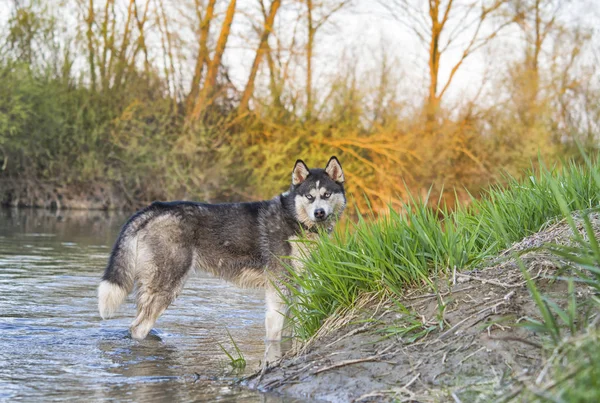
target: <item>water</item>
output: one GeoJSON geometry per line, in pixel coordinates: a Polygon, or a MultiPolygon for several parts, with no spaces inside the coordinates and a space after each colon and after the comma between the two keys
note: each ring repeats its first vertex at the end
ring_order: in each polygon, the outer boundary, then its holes
{"type": "Polygon", "coordinates": [[[264,352],[264,292],[259,290],[243,290],[204,274],[191,277],[178,300],[162,315],[147,340],[137,341],[130,338],[127,330],[135,311],[131,295],[114,320],[101,321],[97,311],[96,289],[111,247],[126,216],[96,212],[52,212],[44,210],[0,210],[0,401],[81,400],[158,401],[214,401],[283,402],[283,398],[245,390],[234,386],[232,381],[241,374],[233,372],[218,343],[233,352],[227,328],[247,360],[246,374],[257,369],[264,352]]]}

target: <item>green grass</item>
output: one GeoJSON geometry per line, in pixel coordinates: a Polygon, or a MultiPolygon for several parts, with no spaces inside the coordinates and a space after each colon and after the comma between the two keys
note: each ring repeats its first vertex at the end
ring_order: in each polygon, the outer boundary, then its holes
{"type": "Polygon", "coordinates": [[[227,331],[228,336],[234,348],[234,352],[230,353],[220,342],[218,344],[222,351],[225,353],[229,360],[228,364],[234,369],[244,369],[246,366],[246,361],[240,349],[228,330],[227,331]]]}
{"type": "Polygon", "coordinates": [[[399,296],[406,287],[418,284],[428,284],[432,275],[473,267],[519,240],[541,229],[548,220],[574,210],[588,209],[597,206],[600,194],[600,165],[588,161],[587,167],[569,162],[559,169],[540,169],[538,173],[530,173],[522,181],[508,177],[504,186],[493,186],[479,199],[473,199],[469,206],[450,211],[442,207],[436,210],[428,206],[428,200],[411,199],[401,212],[391,209],[388,215],[377,219],[360,217],[357,222],[316,243],[312,255],[305,257],[306,271],[300,275],[294,275],[292,291],[295,297],[291,307],[295,320],[296,333],[301,338],[307,338],[315,334],[325,319],[343,308],[352,307],[361,294],[378,292],[399,296]]]}
{"type": "MultiPolygon", "coordinates": [[[[548,249],[568,264],[572,274],[562,279],[568,282],[568,289],[566,307],[562,307],[554,301],[539,294],[534,284],[530,284],[530,290],[537,295],[536,302],[543,318],[542,322],[535,323],[537,329],[551,335],[554,360],[550,362],[552,366],[547,377],[539,379],[535,386],[527,385],[524,395],[528,400],[549,401],[582,402],[600,401],[600,354],[598,348],[600,334],[598,330],[598,316],[600,312],[600,248],[597,235],[593,229],[591,214],[598,214],[600,209],[583,210],[579,212],[583,228],[583,236],[572,215],[573,206],[580,208],[579,201],[565,198],[560,181],[554,179],[551,183],[552,191],[560,206],[561,211],[571,228],[575,242],[574,246],[556,245],[547,245],[548,249]],[[582,283],[590,287],[595,293],[582,301],[577,301],[575,294],[575,283],[582,283]]],[[[591,174],[590,182],[596,187],[600,187],[600,176],[595,166],[589,159],[584,158],[591,174]]]]}
{"type": "MultiPolygon", "coordinates": [[[[557,280],[568,282],[567,292],[559,303],[541,293],[518,256],[512,255],[520,265],[532,298],[539,310],[539,319],[529,318],[523,325],[540,334],[546,335],[544,346],[549,353],[545,355],[547,371],[537,379],[525,382],[518,399],[525,401],[552,401],[577,402],[600,401],[600,363],[598,322],[600,305],[600,246],[589,215],[599,213],[600,187],[600,165],[584,155],[585,165],[569,163],[558,169],[551,170],[544,168],[522,180],[507,178],[507,185],[491,187],[482,198],[452,212],[444,209],[435,210],[427,207],[428,201],[410,200],[402,213],[392,210],[384,218],[367,220],[361,217],[357,223],[315,243],[313,254],[304,258],[307,272],[295,276],[292,289],[296,300],[292,302],[296,332],[301,337],[307,338],[315,334],[325,319],[343,308],[352,307],[361,294],[378,292],[393,297],[402,295],[402,290],[416,284],[430,284],[435,289],[435,285],[429,281],[432,276],[475,266],[525,237],[540,230],[550,219],[564,218],[573,232],[574,245],[550,245],[544,246],[569,266],[557,280]],[[584,283],[596,292],[583,301],[576,298],[576,287],[584,283]],[[575,222],[574,210],[580,218],[575,222]]],[[[382,338],[400,335],[416,341],[435,329],[425,326],[395,299],[398,309],[406,314],[404,321],[380,329],[382,338]]],[[[443,310],[444,302],[439,300],[439,305],[443,310]]]]}
{"type": "MultiPolygon", "coordinates": [[[[545,374],[538,377],[535,382],[526,382],[520,395],[520,401],[589,402],[600,401],[600,354],[598,348],[600,337],[597,321],[600,310],[600,253],[597,236],[594,232],[590,217],[591,213],[598,213],[599,209],[585,210],[579,211],[585,236],[581,236],[566,202],[559,193],[555,193],[564,210],[564,215],[571,227],[576,242],[574,246],[569,246],[552,244],[545,247],[569,265],[569,275],[558,279],[568,283],[568,290],[566,295],[562,297],[563,306],[548,297],[541,294],[534,282],[530,279],[522,262],[520,262],[523,273],[527,279],[528,287],[540,313],[541,320],[528,319],[525,326],[539,333],[548,335],[546,346],[547,350],[552,352],[548,361],[544,365],[551,369],[545,374]],[[596,292],[582,301],[577,301],[575,283],[588,285],[596,292]]],[[[555,192],[561,187],[553,186],[555,192]]]]}

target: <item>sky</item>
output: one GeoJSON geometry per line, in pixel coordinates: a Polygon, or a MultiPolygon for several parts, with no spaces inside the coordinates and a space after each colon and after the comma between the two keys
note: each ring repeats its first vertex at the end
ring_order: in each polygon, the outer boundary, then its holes
{"type": "MultiPolygon", "coordinates": [[[[425,97],[428,83],[427,50],[406,27],[391,17],[378,0],[355,0],[353,5],[338,12],[318,35],[315,52],[316,88],[323,88],[328,81],[353,59],[364,80],[375,80],[374,73],[384,53],[393,67],[393,71],[400,82],[398,91],[419,98],[425,97]]],[[[461,99],[469,99],[478,91],[485,75],[489,79],[502,79],[492,75],[502,70],[492,68],[500,63],[505,65],[523,57],[518,47],[523,34],[514,26],[501,31],[493,45],[482,49],[468,57],[458,71],[447,93],[448,101],[460,103],[461,99]]],[[[598,52],[600,48],[597,44],[600,37],[600,0],[573,0],[564,1],[559,12],[559,18],[570,26],[591,26],[596,40],[584,51],[589,53],[586,57],[590,61],[593,51],[598,52]]],[[[232,79],[238,88],[244,87],[256,47],[238,38],[226,56],[232,79]]],[[[441,82],[445,83],[453,66],[460,58],[466,42],[472,33],[472,28],[442,57],[440,73],[441,82]]],[[[290,20],[286,14],[295,15],[296,2],[288,1],[288,8],[284,1],[279,17],[279,24],[289,24],[290,20]]],[[[250,6],[257,0],[241,0],[238,7],[250,6]]],[[[414,4],[420,4],[425,14],[427,0],[414,0],[414,4]]],[[[247,28],[243,22],[238,20],[233,23],[241,31],[247,28]]],[[[552,44],[548,41],[546,48],[549,53],[552,44]]],[[[303,79],[304,70],[300,68],[299,75],[303,79]]]]}
{"type": "MultiPolygon", "coordinates": [[[[427,90],[427,51],[411,32],[398,21],[392,18],[382,5],[383,0],[354,0],[351,5],[336,13],[317,34],[314,56],[314,90],[323,97],[328,83],[342,71],[356,67],[358,77],[364,85],[377,86],[377,70],[385,56],[398,83],[396,91],[402,96],[413,101],[424,98],[427,90]]],[[[448,92],[447,99],[453,103],[472,98],[482,84],[484,76],[490,79],[502,79],[491,75],[503,70],[491,68],[498,65],[507,64],[522,57],[518,44],[522,39],[522,34],[515,26],[502,31],[493,45],[479,51],[468,58],[458,71],[448,92]]],[[[257,46],[258,36],[252,32],[252,25],[262,20],[258,6],[258,0],[238,0],[237,10],[224,59],[230,77],[238,90],[244,88],[257,46]]],[[[183,59],[181,66],[183,83],[189,83],[193,71],[193,60],[197,51],[191,26],[196,23],[189,8],[182,6],[185,2],[177,0],[163,0],[168,14],[176,22],[171,25],[184,43],[181,52],[183,59]]],[[[564,0],[558,17],[571,26],[587,26],[592,28],[595,39],[585,51],[589,53],[586,57],[591,60],[594,52],[599,52],[600,0],[564,0]]],[[[273,45],[278,39],[285,43],[290,43],[292,28],[298,14],[305,12],[300,0],[283,0],[276,22],[276,34],[278,38],[272,37],[270,41],[273,45]]],[[[79,18],[75,0],[36,0],[40,3],[58,7],[64,28],[68,31],[79,18]]],[[[473,31],[466,29],[464,37],[442,57],[440,74],[442,84],[446,81],[452,67],[460,57],[466,40],[473,31]]],[[[304,61],[300,54],[293,72],[297,76],[292,85],[302,89],[305,75],[304,61]]],[[[32,0],[0,0],[0,22],[3,27],[9,17],[8,6],[16,1],[22,4],[32,0]]],[[[154,58],[160,63],[161,42],[156,35],[148,39],[154,49],[154,58]]],[[[222,15],[228,2],[224,0],[217,0],[217,14],[222,15]]],[[[410,0],[426,14],[427,0],[410,0]]],[[[122,11],[126,9],[127,0],[116,0],[122,11]]],[[[221,24],[213,24],[212,36],[216,37],[221,24]]],[[[79,66],[85,66],[85,60],[81,60],[79,66]]],[[[337,0],[322,0],[326,3],[337,0]]],[[[260,82],[256,91],[261,91],[260,82]]]]}

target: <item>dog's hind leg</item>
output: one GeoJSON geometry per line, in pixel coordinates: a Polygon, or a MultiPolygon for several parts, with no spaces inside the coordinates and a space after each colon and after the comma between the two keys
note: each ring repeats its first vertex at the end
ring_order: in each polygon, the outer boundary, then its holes
{"type": "Polygon", "coordinates": [[[131,325],[130,329],[132,337],[135,339],[144,339],[150,331],[158,318],[166,309],[171,303],[173,299],[169,293],[162,292],[154,293],[148,290],[140,289],[138,290],[137,303],[137,316],[131,325]]]}
{"type": "Polygon", "coordinates": [[[136,339],[144,339],[150,331],[159,317],[177,297],[181,291],[193,266],[191,253],[182,253],[174,258],[165,260],[170,264],[153,267],[148,267],[147,273],[151,273],[148,277],[140,280],[138,285],[137,298],[137,316],[130,327],[132,337],[136,339]]]}

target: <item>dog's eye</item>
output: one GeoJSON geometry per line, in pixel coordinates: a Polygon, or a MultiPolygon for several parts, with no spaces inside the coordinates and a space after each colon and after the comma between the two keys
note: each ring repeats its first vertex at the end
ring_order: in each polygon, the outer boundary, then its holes
{"type": "Polygon", "coordinates": [[[313,201],[314,200],[314,196],[311,195],[311,194],[307,194],[305,195],[306,197],[309,201],[313,201]]]}
{"type": "Polygon", "coordinates": [[[326,192],[322,197],[325,199],[327,199],[331,196],[331,192],[326,192]]]}

